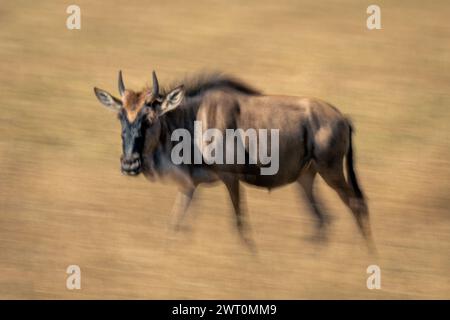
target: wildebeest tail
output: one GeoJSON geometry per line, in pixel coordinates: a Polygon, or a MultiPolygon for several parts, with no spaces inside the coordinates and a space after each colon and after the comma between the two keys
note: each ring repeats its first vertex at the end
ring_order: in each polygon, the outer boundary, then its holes
{"type": "Polygon", "coordinates": [[[347,176],[348,184],[352,187],[356,197],[361,199],[364,198],[363,192],[361,190],[358,183],[356,175],[354,170],[353,155],[353,145],[352,141],[353,129],[352,125],[349,120],[349,146],[346,157],[347,176]]]}

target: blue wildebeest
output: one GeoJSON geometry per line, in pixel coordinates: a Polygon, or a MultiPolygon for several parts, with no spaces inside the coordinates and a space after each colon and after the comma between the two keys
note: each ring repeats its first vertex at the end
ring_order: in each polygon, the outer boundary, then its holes
{"type": "MultiPolygon", "coordinates": [[[[367,204],[356,177],[353,162],[352,127],[348,119],[329,103],[316,99],[300,97],[266,95],[237,79],[217,73],[203,74],[184,80],[168,89],[160,88],[154,71],[152,88],[147,87],[137,92],[125,88],[121,72],[119,72],[119,99],[103,90],[94,87],[95,95],[103,105],[117,111],[122,127],[122,144],[121,169],[124,174],[135,176],[142,172],[151,181],[154,177],[171,176],[180,187],[176,209],[177,220],[176,227],[180,225],[197,186],[202,183],[223,182],[229,192],[236,216],[237,226],[243,239],[249,241],[246,230],[245,216],[240,204],[240,181],[253,185],[269,189],[296,182],[301,186],[318,224],[318,234],[322,236],[328,221],[327,216],[322,213],[314,196],[313,185],[317,172],[330,187],[334,189],[353,214],[360,230],[371,248],[372,244],[367,204]],[[187,163],[175,164],[170,157],[175,144],[171,137],[175,130],[182,128],[194,135],[194,121],[202,121],[203,128],[215,128],[223,132],[227,129],[240,129],[247,130],[251,128],[279,129],[279,171],[272,175],[261,175],[257,169],[262,164],[227,164],[187,163]],[[347,174],[347,179],[344,174],[344,157],[347,174]]],[[[249,146],[244,142],[246,154],[249,146]]],[[[192,140],[192,149],[197,148],[192,140]]]]}

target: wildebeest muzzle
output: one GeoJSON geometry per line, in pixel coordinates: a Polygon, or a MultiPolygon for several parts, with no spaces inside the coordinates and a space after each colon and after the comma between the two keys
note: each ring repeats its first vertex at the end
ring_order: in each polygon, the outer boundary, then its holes
{"type": "Polygon", "coordinates": [[[135,152],[130,155],[122,155],[121,158],[121,170],[123,174],[128,175],[134,176],[139,174],[141,171],[141,161],[139,153],[135,152]]]}

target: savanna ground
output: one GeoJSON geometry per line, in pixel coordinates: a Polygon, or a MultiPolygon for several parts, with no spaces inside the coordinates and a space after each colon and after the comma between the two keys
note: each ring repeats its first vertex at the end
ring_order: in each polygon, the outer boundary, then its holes
{"type": "Polygon", "coordinates": [[[450,109],[450,6],[448,1],[377,1],[382,11],[382,30],[369,31],[366,27],[368,1],[107,1],[103,2],[75,1],[81,8],[82,30],[65,29],[67,1],[7,1],[0,4],[0,298],[19,298],[219,298],[296,298],[450,298],[449,133],[450,109]],[[295,184],[272,191],[246,187],[248,213],[258,251],[255,256],[242,245],[235,229],[232,210],[224,186],[201,188],[190,211],[190,232],[174,233],[168,228],[176,186],[122,176],[119,169],[120,126],[114,114],[101,107],[92,90],[95,85],[117,94],[117,70],[123,69],[126,86],[138,88],[151,80],[151,69],[156,69],[162,84],[198,70],[225,70],[270,93],[315,96],[329,101],[351,116],[355,125],[356,166],[361,183],[369,199],[373,231],[379,254],[376,258],[368,253],[349,211],[321,180],[315,187],[325,208],[334,218],[327,245],[306,240],[314,231],[314,222],[295,184]],[[73,263],[82,267],[82,290],[66,290],[66,268],[73,263]],[[366,267],[372,264],[382,267],[381,291],[366,289],[366,267]]]}

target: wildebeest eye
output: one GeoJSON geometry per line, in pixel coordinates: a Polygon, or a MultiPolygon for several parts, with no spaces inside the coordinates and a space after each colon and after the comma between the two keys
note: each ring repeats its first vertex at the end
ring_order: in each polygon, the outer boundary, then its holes
{"type": "Polygon", "coordinates": [[[154,109],[158,102],[155,100],[153,100],[151,101],[147,103],[146,102],[146,107],[148,107],[154,109]]]}

